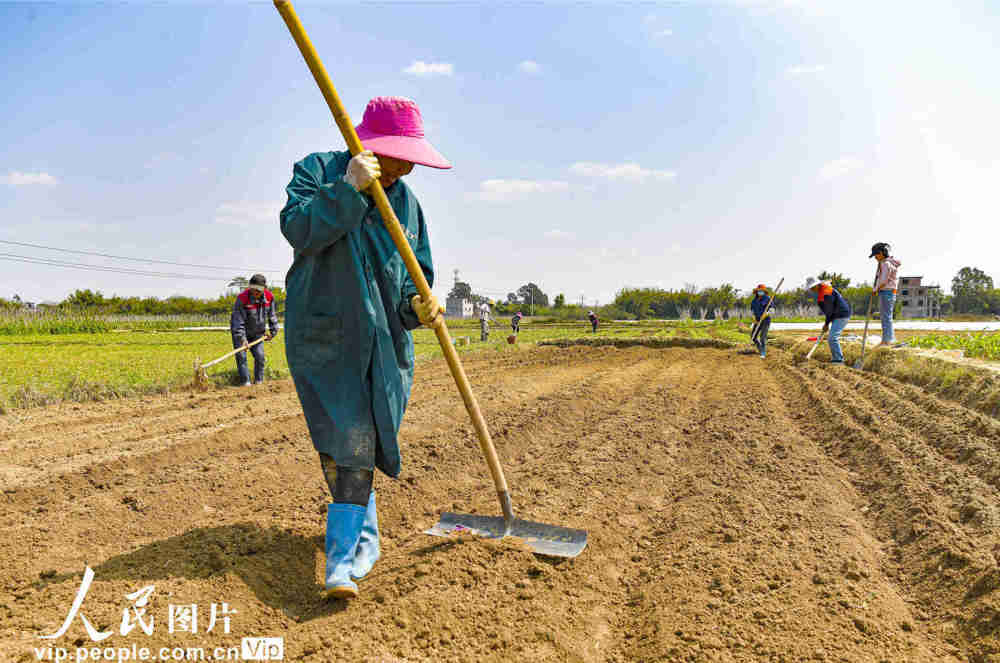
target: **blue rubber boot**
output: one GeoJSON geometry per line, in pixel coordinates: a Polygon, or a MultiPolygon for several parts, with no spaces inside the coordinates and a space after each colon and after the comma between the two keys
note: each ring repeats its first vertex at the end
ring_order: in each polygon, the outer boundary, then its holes
{"type": "Polygon", "coordinates": [[[353,579],[358,580],[367,575],[380,557],[380,540],[375,495],[375,491],[371,491],[370,497],[364,519],[351,573],[353,579]]]}
{"type": "Polygon", "coordinates": [[[357,586],[350,577],[354,562],[354,557],[366,511],[364,507],[351,504],[333,503],[328,506],[328,516],[325,545],[326,552],[325,583],[328,597],[339,598],[355,598],[358,594],[357,586]]]}

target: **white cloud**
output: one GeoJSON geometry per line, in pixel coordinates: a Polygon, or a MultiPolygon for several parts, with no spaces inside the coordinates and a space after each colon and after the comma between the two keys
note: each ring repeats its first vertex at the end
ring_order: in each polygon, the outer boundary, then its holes
{"type": "Polygon", "coordinates": [[[47,172],[31,173],[16,171],[12,171],[6,175],[0,176],[1,181],[10,186],[23,186],[40,184],[45,185],[53,185],[57,183],[57,179],[47,172]]]}
{"type": "Polygon", "coordinates": [[[600,248],[599,255],[602,260],[609,261],[630,261],[638,258],[639,254],[638,249],[634,248],[626,249],[621,249],[609,248],[605,246],[600,248]]]}
{"type": "Polygon", "coordinates": [[[528,195],[567,191],[569,187],[568,182],[560,181],[491,179],[481,182],[479,191],[468,195],[472,199],[493,202],[499,202],[522,198],[528,195]]]}
{"type": "Polygon", "coordinates": [[[791,66],[786,69],[786,73],[791,76],[797,76],[822,73],[826,69],[825,65],[794,65],[796,66],[791,66]]]}
{"type": "Polygon", "coordinates": [[[553,229],[542,233],[544,237],[549,239],[560,240],[559,241],[572,239],[576,236],[572,233],[568,232],[557,229],[553,229]]]}
{"type": "Polygon", "coordinates": [[[425,62],[421,60],[417,60],[403,70],[403,72],[409,74],[417,76],[437,76],[435,75],[452,76],[454,72],[454,68],[452,63],[443,63],[425,62]]]}
{"type": "Polygon", "coordinates": [[[864,166],[864,162],[855,157],[843,157],[826,163],[820,170],[819,175],[819,179],[823,181],[829,181],[849,174],[860,169],[864,166]]]}
{"type": "Polygon", "coordinates": [[[576,162],[569,167],[570,172],[578,175],[611,179],[621,179],[636,182],[643,182],[648,179],[661,180],[669,180],[676,177],[676,172],[668,170],[660,170],[646,169],[635,163],[611,164],[588,162],[576,162]]]}
{"type": "Polygon", "coordinates": [[[654,35],[656,37],[667,37],[673,35],[673,29],[662,29],[655,32],[654,35]]]}
{"type": "Polygon", "coordinates": [[[220,204],[216,211],[215,222],[220,224],[250,227],[276,223],[279,217],[280,207],[273,203],[238,202],[239,203],[226,203],[220,204]]]}
{"type": "Polygon", "coordinates": [[[521,72],[531,74],[536,74],[540,73],[541,69],[540,65],[536,62],[531,60],[526,60],[519,63],[518,68],[521,72]]]}

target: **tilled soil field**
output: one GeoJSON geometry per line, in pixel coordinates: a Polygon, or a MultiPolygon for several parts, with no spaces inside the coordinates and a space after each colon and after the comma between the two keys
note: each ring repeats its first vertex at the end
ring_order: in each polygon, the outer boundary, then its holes
{"type": "Polygon", "coordinates": [[[421,363],[401,436],[405,467],[400,481],[377,477],[384,556],[361,586],[362,598],[348,603],[322,598],[323,536],[328,494],[290,381],[247,390],[235,389],[21,411],[0,418],[0,661],[36,661],[35,648],[50,647],[169,647],[239,647],[244,636],[284,636],[286,661],[1000,661],[1000,509],[1000,425],[996,420],[879,375],[792,360],[775,351],[767,361],[728,348],[543,347],[505,355],[470,357],[467,366],[506,470],[520,517],[589,530],[589,547],[574,561],[537,557],[513,544],[466,539],[447,540],[422,535],[443,510],[496,514],[496,497],[460,399],[442,362],[421,363]],[[94,644],[79,615],[58,640],[38,638],[59,631],[89,565],[96,575],[78,613],[109,638],[94,644]],[[169,632],[168,605],[198,605],[197,633],[169,632]],[[152,633],[120,628],[134,625],[136,590],[152,585],[143,619],[153,619],[152,633]],[[212,605],[231,610],[228,634],[221,615],[208,633],[212,605]]]}

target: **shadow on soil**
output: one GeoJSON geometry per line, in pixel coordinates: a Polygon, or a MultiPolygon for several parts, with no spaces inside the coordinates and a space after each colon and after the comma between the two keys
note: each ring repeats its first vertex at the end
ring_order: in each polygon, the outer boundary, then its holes
{"type": "MultiPolygon", "coordinates": [[[[126,580],[140,582],[169,578],[204,579],[230,572],[240,577],[262,603],[282,611],[290,617],[304,621],[340,612],[346,608],[346,601],[325,599],[322,594],[324,587],[316,579],[316,554],[324,551],[324,541],[322,536],[307,537],[276,528],[263,528],[250,522],[226,526],[193,529],[183,534],[149,544],[133,552],[113,557],[93,568],[97,580],[126,580]]],[[[82,576],[82,572],[73,574],[47,574],[35,584],[36,588],[82,576]]]]}

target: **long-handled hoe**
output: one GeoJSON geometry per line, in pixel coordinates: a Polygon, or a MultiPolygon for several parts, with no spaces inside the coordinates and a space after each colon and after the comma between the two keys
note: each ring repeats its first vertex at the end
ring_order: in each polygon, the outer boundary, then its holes
{"type": "Polygon", "coordinates": [[[203,389],[208,387],[208,381],[206,369],[242,351],[245,351],[257,344],[267,339],[266,335],[250,343],[246,343],[242,346],[233,350],[218,358],[202,365],[197,358],[195,361],[194,382],[194,386],[199,389],[203,389]]]}
{"type": "MultiPolygon", "coordinates": [[[[451,513],[443,513],[438,523],[426,533],[441,536],[469,534],[493,538],[515,537],[536,553],[564,557],[576,557],[587,544],[587,531],[527,521],[515,518],[505,477],[485,422],[444,321],[434,328],[445,358],[475,428],[495,485],[503,516],[497,517],[451,513]]],[[[364,149],[327,73],[292,6],[287,0],[273,0],[315,79],[353,156],[364,149]]],[[[422,299],[427,300],[431,295],[430,288],[381,185],[376,178],[368,190],[374,199],[382,219],[422,299]]]]}
{"type": "Polygon", "coordinates": [[[779,282],[772,294],[764,311],[759,322],[755,321],[751,331],[750,338],[752,342],[756,344],[758,335],[759,335],[764,317],[770,310],[778,291],[783,284],[784,278],[782,278],[779,282]]]}
{"type": "Polygon", "coordinates": [[[815,351],[822,341],[826,332],[825,330],[820,333],[815,343],[806,356],[806,359],[809,360],[815,351]]]}
{"type": "Polygon", "coordinates": [[[875,293],[874,287],[876,282],[877,282],[879,270],[877,265],[876,270],[875,278],[873,281],[873,291],[870,293],[869,302],[862,342],[861,353],[860,358],[854,363],[853,368],[860,370],[863,366],[863,362],[865,354],[868,331],[872,313],[875,293]]]}

